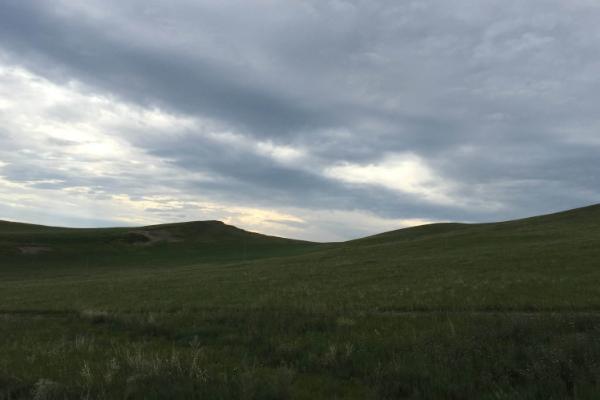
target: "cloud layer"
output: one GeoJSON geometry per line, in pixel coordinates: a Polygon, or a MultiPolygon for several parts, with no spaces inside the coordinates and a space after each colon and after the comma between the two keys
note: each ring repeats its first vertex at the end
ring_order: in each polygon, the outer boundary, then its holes
{"type": "Polygon", "coordinates": [[[0,5],[0,218],[79,226],[153,223],[195,219],[218,219],[263,232],[317,240],[338,240],[424,222],[446,220],[481,221],[512,218],[595,203],[600,199],[600,116],[597,112],[600,58],[600,6],[590,1],[434,1],[182,1],[51,1],[5,0],[0,5]]]}

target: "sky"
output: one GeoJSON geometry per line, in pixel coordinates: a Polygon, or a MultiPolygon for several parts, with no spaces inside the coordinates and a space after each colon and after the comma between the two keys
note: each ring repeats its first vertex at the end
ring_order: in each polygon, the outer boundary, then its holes
{"type": "Polygon", "coordinates": [[[443,221],[484,222],[531,216],[600,202],[600,2],[593,0],[390,0],[192,0],[1,0],[0,5],[0,219],[75,227],[125,226],[196,220],[217,220],[262,233],[320,241],[338,241],[415,225],[443,221]]]}

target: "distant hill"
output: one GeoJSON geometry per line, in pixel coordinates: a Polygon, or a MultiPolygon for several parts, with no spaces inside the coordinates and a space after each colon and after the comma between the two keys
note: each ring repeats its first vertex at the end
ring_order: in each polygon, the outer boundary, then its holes
{"type": "MultiPolygon", "coordinates": [[[[16,265],[44,266],[49,268],[54,265],[89,266],[173,266],[197,263],[247,261],[264,258],[296,256],[306,254],[327,252],[333,255],[343,250],[345,256],[359,260],[364,248],[371,248],[371,262],[385,262],[412,256],[418,258],[425,256],[436,257],[440,260],[450,252],[460,252],[466,257],[475,257],[484,246],[492,253],[498,252],[498,262],[508,250],[515,252],[523,246],[568,246],[567,251],[573,251],[589,242],[600,240],[600,204],[553,214],[503,222],[474,224],[448,223],[432,224],[397,230],[346,242],[323,244],[264,235],[248,231],[217,221],[202,221],[122,228],[81,229],[53,227],[0,221],[0,262],[16,265]]],[[[583,258],[586,252],[575,255],[583,258]]]]}
{"type": "Polygon", "coordinates": [[[45,231],[49,230],[60,229],[58,228],[51,227],[40,225],[21,223],[17,222],[5,221],[0,220],[0,233],[15,233],[31,231],[45,231]]]}
{"type": "Polygon", "coordinates": [[[430,224],[391,231],[347,242],[357,245],[381,244],[388,242],[438,238],[469,235],[482,236],[500,234],[511,234],[518,235],[527,234],[550,235],[559,233],[580,235],[590,229],[595,235],[600,228],[600,204],[575,209],[546,215],[530,217],[521,219],[502,222],[469,224],[463,223],[442,223],[430,224]]]}
{"type": "Polygon", "coordinates": [[[217,221],[202,221],[124,228],[64,228],[0,221],[0,260],[15,265],[47,264],[88,265],[173,265],[220,260],[247,260],[255,258],[296,254],[316,245],[309,242],[269,236],[251,232],[217,221]]]}

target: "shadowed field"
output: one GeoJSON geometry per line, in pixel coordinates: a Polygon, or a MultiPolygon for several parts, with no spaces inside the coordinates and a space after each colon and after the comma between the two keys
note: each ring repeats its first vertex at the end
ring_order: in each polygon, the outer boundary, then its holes
{"type": "Polygon", "coordinates": [[[448,399],[595,399],[600,394],[600,209],[599,205],[552,215],[495,224],[439,224],[401,230],[343,243],[319,244],[258,235],[213,221],[134,228],[98,229],[66,229],[0,222],[0,399],[62,398],[355,399],[441,398],[448,399]]]}

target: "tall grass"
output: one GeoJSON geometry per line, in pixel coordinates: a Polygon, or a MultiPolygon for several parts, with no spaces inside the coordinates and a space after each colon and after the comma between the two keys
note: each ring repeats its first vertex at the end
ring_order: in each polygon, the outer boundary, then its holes
{"type": "Polygon", "coordinates": [[[506,314],[479,315],[434,313],[394,316],[347,314],[278,313],[265,310],[251,312],[213,311],[203,313],[177,313],[154,316],[108,314],[100,321],[88,315],[54,318],[19,315],[3,321],[0,333],[9,340],[0,343],[0,399],[34,398],[39,399],[112,399],[116,398],[143,399],[177,398],[244,399],[338,398],[387,399],[409,398],[430,399],[593,399],[600,394],[600,315],[577,316],[546,314],[517,316],[506,314]]]}

